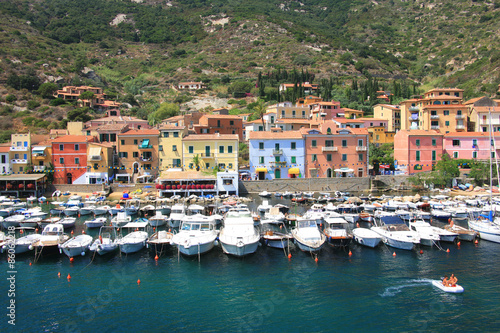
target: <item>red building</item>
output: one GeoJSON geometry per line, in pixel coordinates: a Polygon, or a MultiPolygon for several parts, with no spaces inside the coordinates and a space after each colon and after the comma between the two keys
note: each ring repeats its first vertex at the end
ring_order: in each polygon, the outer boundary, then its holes
{"type": "Polygon", "coordinates": [[[95,138],[91,136],[77,135],[66,135],[52,140],[52,163],[54,166],[54,184],[67,184],[80,183],[85,184],[85,177],[82,177],[87,171],[87,142],[95,142],[95,138]],[[83,180],[79,180],[80,176],[83,180]]]}
{"type": "Polygon", "coordinates": [[[394,158],[399,166],[400,169],[406,169],[406,174],[411,174],[423,171],[431,171],[433,167],[441,157],[443,150],[443,135],[437,131],[433,130],[399,130],[394,137],[394,158]]]}
{"type": "Polygon", "coordinates": [[[208,115],[203,115],[199,120],[199,124],[193,126],[196,134],[214,134],[218,133],[223,134],[237,134],[239,138],[239,142],[243,140],[243,122],[242,118],[236,115],[217,115],[212,114],[208,115]]]}

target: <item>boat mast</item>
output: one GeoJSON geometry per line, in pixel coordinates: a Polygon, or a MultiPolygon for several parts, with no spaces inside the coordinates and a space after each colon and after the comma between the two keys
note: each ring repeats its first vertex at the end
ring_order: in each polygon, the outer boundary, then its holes
{"type": "Polygon", "coordinates": [[[489,181],[490,189],[490,197],[489,195],[490,212],[492,209],[492,186],[493,182],[492,179],[493,175],[492,164],[492,146],[493,148],[492,139],[492,130],[493,132],[492,121],[491,108],[488,108],[489,112],[489,148],[489,159],[490,183],[489,181]]]}

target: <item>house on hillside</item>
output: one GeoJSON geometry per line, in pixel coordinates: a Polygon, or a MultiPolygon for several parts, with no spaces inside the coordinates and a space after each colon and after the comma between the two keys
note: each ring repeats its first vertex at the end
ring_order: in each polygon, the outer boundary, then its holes
{"type": "Polygon", "coordinates": [[[202,89],[206,88],[206,85],[201,82],[180,82],[177,87],[178,87],[179,90],[195,90],[202,89]]]}

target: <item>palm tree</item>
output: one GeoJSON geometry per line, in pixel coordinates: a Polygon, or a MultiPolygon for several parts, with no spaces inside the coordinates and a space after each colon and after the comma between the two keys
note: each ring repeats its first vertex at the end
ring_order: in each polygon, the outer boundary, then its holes
{"type": "Polygon", "coordinates": [[[194,156],[192,161],[194,166],[195,166],[197,171],[199,171],[200,170],[201,160],[198,154],[194,156]]]}
{"type": "Polygon", "coordinates": [[[254,107],[254,114],[260,118],[262,122],[263,128],[265,131],[265,126],[264,119],[263,117],[266,112],[267,108],[267,103],[262,99],[258,99],[257,103],[254,107]]]}

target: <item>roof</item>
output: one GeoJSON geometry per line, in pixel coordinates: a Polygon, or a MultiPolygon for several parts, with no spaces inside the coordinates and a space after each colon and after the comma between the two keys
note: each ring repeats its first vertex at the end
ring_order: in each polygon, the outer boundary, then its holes
{"type": "Polygon", "coordinates": [[[249,133],[249,140],[256,139],[254,140],[272,139],[270,140],[283,139],[301,139],[303,138],[302,133],[299,132],[301,131],[290,131],[278,132],[258,131],[253,131],[249,133]]]}
{"type": "Polygon", "coordinates": [[[50,139],[50,135],[36,134],[31,134],[31,144],[38,144],[40,142],[45,141],[49,139],[50,139]]]}
{"type": "Polygon", "coordinates": [[[29,181],[34,181],[39,180],[45,177],[45,174],[21,174],[17,175],[0,175],[0,181],[20,181],[24,180],[29,181]]]}
{"type": "Polygon", "coordinates": [[[0,146],[0,153],[8,153],[10,151],[10,147],[8,146],[0,146]]]}
{"type": "Polygon", "coordinates": [[[99,121],[102,122],[130,122],[130,121],[147,123],[148,121],[136,117],[128,116],[105,116],[107,117],[97,118],[89,121],[88,123],[99,121]]]}
{"type": "Polygon", "coordinates": [[[436,92],[440,91],[447,92],[461,92],[465,91],[463,89],[455,88],[435,88],[426,92],[426,94],[432,92],[436,92]]]}
{"type": "Polygon", "coordinates": [[[79,143],[83,142],[92,141],[94,140],[94,137],[92,136],[78,135],[65,135],[67,136],[62,136],[54,139],[53,138],[52,143],[60,143],[58,142],[65,143],[71,143],[75,142],[79,143]]]}
{"type": "Polygon", "coordinates": [[[109,142],[103,142],[99,143],[95,142],[91,142],[90,141],[89,146],[96,146],[108,148],[112,148],[113,146],[113,144],[109,142]]]}
{"type": "MultiPolygon", "coordinates": [[[[444,137],[489,137],[490,133],[488,132],[454,132],[450,133],[444,134],[444,137]]],[[[493,133],[492,133],[495,137],[500,138],[500,132],[495,132],[493,133]]]]}
{"type": "Polygon", "coordinates": [[[120,136],[135,136],[146,135],[150,136],[153,135],[159,136],[159,130],[155,129],[143,129],[139,130],[130,130],[126,132],[118,134],[120,136]]]}
{"type": "Polygon", "coordinates": [[[500,106],[496,107],[480,106],[482,107],[474,107],[474,108],[478,113],[487,112],[491,111],[492,113],[496,113],[500,112],[500,106]]]}
{"type": "Polygon", "coordinates": [[[185,126],[179,126],[168,124],[162,124],[157,128],[160,130],[180,130],[185,129],[185,126]]]}
{"type": "Polygon", "coordinates": [[[355,119],[339,118],[335,118],[331,120],[334,120],[335,122],[344,123],[363,123],[364,121],[359,119],[355,119]]]}
{"type": "Polygon", "coordinates": [[[235,119],[239,120],[242,118],[237,115],[228,115],[210,114],[206,114],[202,116],[202,118],[207,117],[205,118],[210,118],[231,119],[235,119]]]}
{"type": "Polygon", "coordinates": [[[188,141],[207,140],[234,140],[239,141],[239,136],[236,134],[190,134],[182,139],[184,140],[182,141],[188,141]]]}
{"type": "Polygon", "coordinates": [[[202,85],[204,83],[202,82],[179,82],[179,85],[185,85],[198,84],[202,85]]]}
{"type": "Polygon", "coordinates": [[[342,108],[342,110],[350,112],[361,113],[363,113],[363,111],[354,109],[346,108],[342,108]]]}
{"type": "Polygon", "coordinates": [[[183,180],[187,179],[191,180],[204,179],[210,179],[215,180],[216,178],[217,177],[212,174],[208,174],[193,170],[180,171],[179,169],[166,169],[168,170],[162,172],[159,178],[161,180],[172,180],[170,179],[179,180],[183,180]]]}
{"type": "Polygon", "coordinates": [[[400,107],[396,105],[384,104],[378,104],[373,107],[375,107],[380,106],[388,108],[395,110],[399,110],[400,108],[400,107]]]}
{"type": "Polygon", "coordinates": [[[472,104],[478,101],[483,98],[485,97],[483,96],[481,97],[473,98],[468,100],[464,102],[465,105],[472,104]]]}
{"type": "Polygon", "coordinates": [[[52,134],[59,135],[68,135],[68,130],[66,129],[51,129],[49,133],[52,135],[52,134]]]}
{"type": "Polygon", "coordinates": [[[407,134],[405,135],[414,136],[412,135],[419,136],[434,136],[439,135],[437,136],[442,136],[443,134],[435,130],[401,130],[397,133],[407,134]]]}

